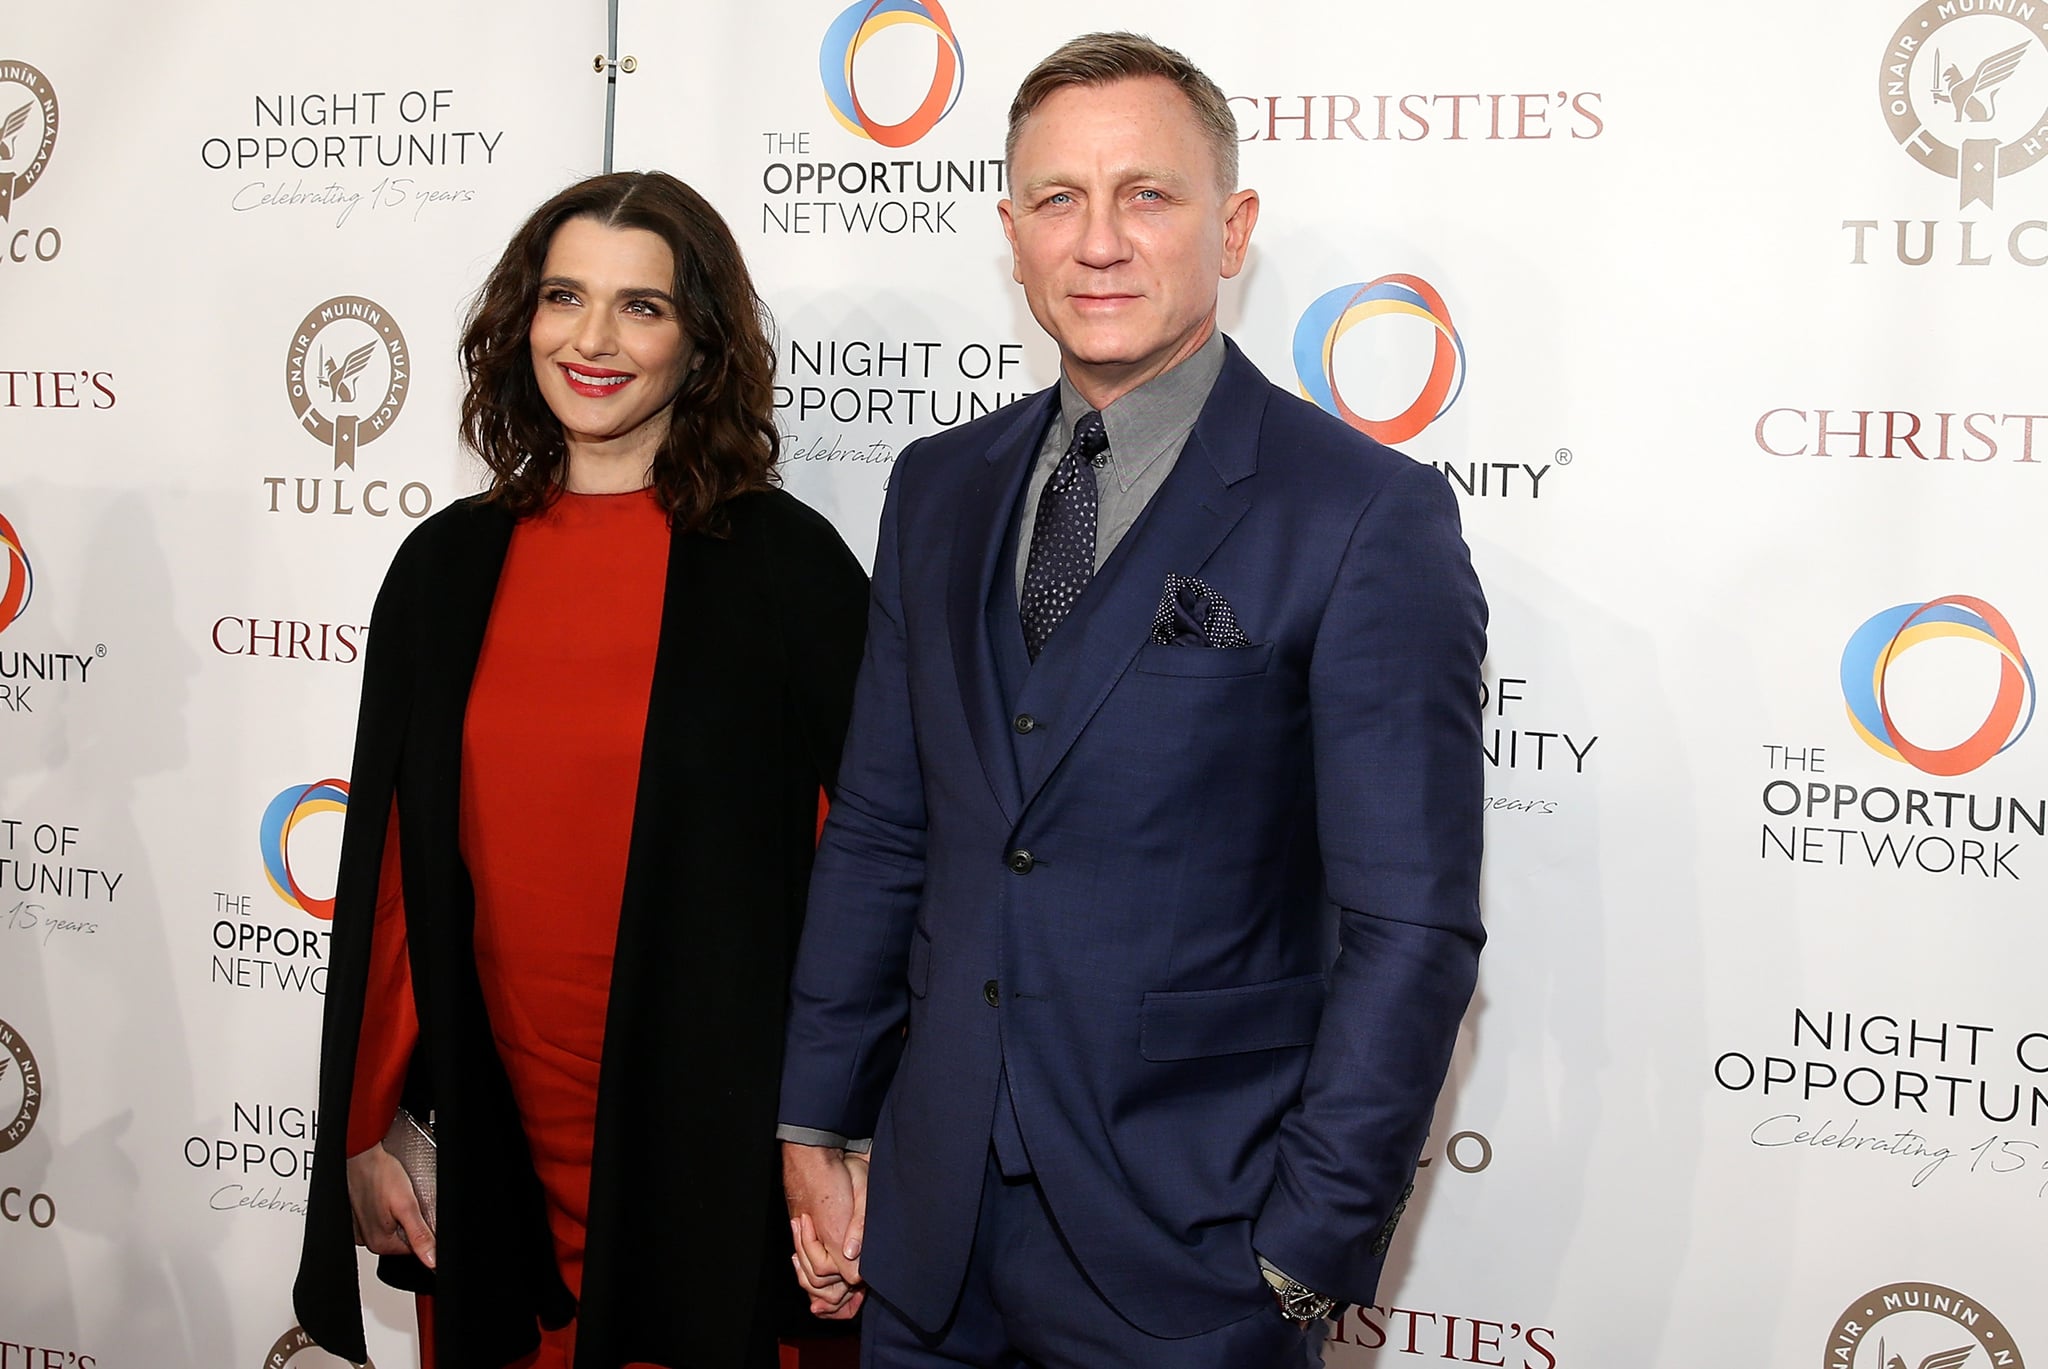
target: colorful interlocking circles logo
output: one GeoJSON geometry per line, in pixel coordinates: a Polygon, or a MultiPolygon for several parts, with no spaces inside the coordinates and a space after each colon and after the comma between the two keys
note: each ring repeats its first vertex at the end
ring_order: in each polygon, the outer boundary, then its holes
{"type": "Polygon", "coordinates": [[[4,578],[0,578],[0,632],[21,617],[33,594],[33,572],[19,535],[4,515],[0,515],[0,570],[4,570],[4,578]]]}
{"type": "MultiPolygon", "coordinates": [[[[1388,274],[1362,284],[1346,285],[1323,294],[1303,313],[1293,336],[1293,355],[1302,395],[1377,441],[1395,444],[1414,438],[1456,404],[1466,378],[1466,351],[1441,294],[1425,280],[1408,274],[1388,274]],[[1417,395],[1389,417],[1369,417],[1348,403],[1338,384],[1337,351],[1345,336],[1364,322],[1389,318],[1415,318],[1429,325],[1435,334],[1427,374],[1417,395]]],[[[1414,368],[1390,364],[1387,371],[1397,373],[1414,368]]]]}
{"type": "MultiPolygon", "coordinates": [[[[2036,693],[2034,678],[2012,626],[1998,609],[1975,596],[1949,595],[1922,603],[1900,604],[1870,617],[1851,637],[1841,659],[1841,683],[1850,722],[1865,743],[1882,754],[1935,776],[1955,776],[1972,772],[2017,742],[2032,722],[2036,693]],[[1969,700],[1984,695],[1969,678],[1918,679],[1913,669],[1899,670],[1899,662],[1910,650],[1938,641],[1958,641],[1988,649],[1967,654],[1997,663],[1997,687],[1981,718],[1969,700]],[[1924,731],[1946,725],[1956,731],[1971,728],[1961,742],[1931,746],[1924,731]],[[1899,722],[1904,712],[1921,740],[1910,738],[1899,722]],[[1970,715],[1958,722],[1952,711],[1959,706],[1970,715]]],[[[1977,666],[1970,674],[1985,677],[1981,663],[1958,660],[1951,651],[1949,666],[1977,666]]]]}
{"type": "MultiPolygon", "coordinates": [[[[950,21],[938,0],[855,0],[829,26],[820,49],[820,77],[836,121],[855,135],[893,149],[909,146],[927,135],[957,105],[964,83],[964,58],[950,21]],[[930,84],[912,112],[898,122],[886,123],[875,117],[864,100],[856,71],[863,47],[879,35],[904,24],[928,31],[933,36],[930,84]]],[[[894,80],[879,83],[893,88],[894,80]]]]}
{"type": "Polygon", "coordinates": [[[317,918],[330,921],[334,914],[334,898],[316,898],[306,892],[295,875],[291,855],[293,832],[309,818],[321,813],[345,813],[350,786],[343,780],[329,778],[304,786],[293,785],[280,792],[267,806],[260,825],[260,843],[267,880],[273,891],[285,902],[317,918]]]}

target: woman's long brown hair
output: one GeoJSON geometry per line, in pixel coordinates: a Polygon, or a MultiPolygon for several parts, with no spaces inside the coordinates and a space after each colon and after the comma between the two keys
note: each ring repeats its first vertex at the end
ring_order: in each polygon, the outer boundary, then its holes
{"type": "Polygon", "coordinates": [[[719,531],[718,507],[736,495],[775,484],[779,434],[774,421],[774,353],[768,318],[728,226],[701,196],[673,176],[658,172],[619,172],[591,178],[569,187],[538,208],[514,236],[471,304],[459,351],[467,387],[461,410],[461,434],[491,471],[490,499],[521,515],[544,508],[565,487],[567,452],[563,431],[539,390],[528,342],[548,247],[561,224],[583,216],[609,227],[646,229],[663,238],[676,261],[673,288],[681,329],[701,360],[683,379],[666,436],[651,463],[652,486],[678,531],[719,531]]]}

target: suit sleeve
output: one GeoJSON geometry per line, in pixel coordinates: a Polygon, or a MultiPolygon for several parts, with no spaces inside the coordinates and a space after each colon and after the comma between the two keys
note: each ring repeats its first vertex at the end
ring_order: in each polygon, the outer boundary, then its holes
{"type": "Polygon", "coordinates": [[[854,690],[852,714],[832,804],[813,869],[807,915],[792,985],[779,1122],[787,1127],[851,1137],[869,1137],[901,1052],[901,1027],[908,1015],[907,955],[925,873],[926,819],[922,774],[915,746],[901,587],[901,503],[915,443],[900,458],[883,511],[869,605],[865,647],[854,690]]]}
{"type": "Polygon", "coordinates": [[[1318,823],[1328,897],[1339,909],[1339,951],[1300,1101],[1283,1123],[1275,1185],[1255,1226],[1254,1245],[1263,1257],[1310,1287],[1342,1301],[1370,1303],[1385,1247],[1416,1167],[1476,976],[1483,935],[1478,905],[1483,799],[1480,698],[1486,609],[1461,533],[1456,499],[1436,471],[1410,463],[1397,470],[1356,523],[1319,629],[1309,674],[1318,823]]]}

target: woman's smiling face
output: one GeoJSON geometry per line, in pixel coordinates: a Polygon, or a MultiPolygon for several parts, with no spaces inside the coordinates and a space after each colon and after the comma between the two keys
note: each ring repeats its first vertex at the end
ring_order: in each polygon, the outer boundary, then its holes
{"type": "Polygon", "coordinates": [[[664,239],[645,229],[611,227],[582,216],[564,222],[550,241],[528,336],[539,391],[563,429],[572,455],[580,447],[600,447],[619,454],[644,452],[650,461],[666,434],[673,402],[696,351],[682,329],[674,296],[675,260],[664,239]]]}

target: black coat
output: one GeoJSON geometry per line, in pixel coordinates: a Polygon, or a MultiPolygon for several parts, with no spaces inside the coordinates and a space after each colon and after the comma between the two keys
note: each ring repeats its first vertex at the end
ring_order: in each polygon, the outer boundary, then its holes
{"type": "MultiPolygon", "coordinates": [[[[820,787],[833,787],[865,628],[866,577],[827,521],[789,495],[775,491],[744,495],[726,504],[727,536],[672,536],[601,1062],[582,1307],[572,1302],[556,1265],[541,1190],[485,1013],[473,948],[474,893],[459,851],[459,784],[465,706],[514,520],[498,506],[467,499],[426,520],[400,547],[373,611],[337,890],[319,1084],[320,1121],[295,1305],[301,1324],[322,1347],[358,1363],[366,1357],[345,1169],[348,1120],[382,851],[392,801],[397,800],[410,957],[421,1032],[406,1089],[408,1105],[434,1111],[440,1148],[436,1273],[405,1256],[380,1262],[386,1281],[433,1294],[441,1369],[499,1369],[537,1344],[536,1319],[550,1327],[579,1316],[575,1369],[609,1369],[634,1359],[676,1366],[736,1366],[778,1297],[794,1297],[774,1135],[788,976],[802,923],[820,787]]],[[[549,726],[549,680],[534,680],[532,726],[549,726]]]]}

